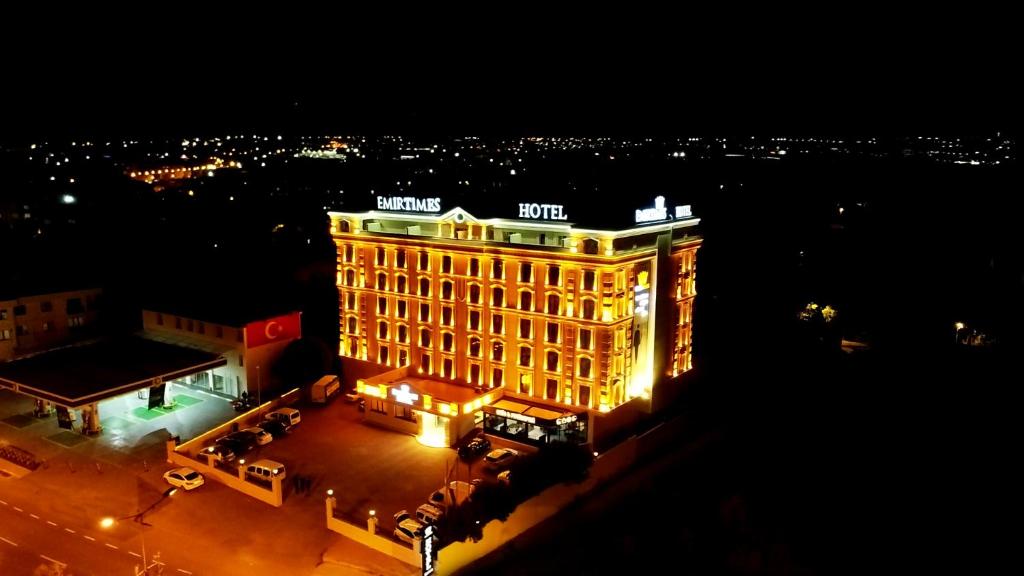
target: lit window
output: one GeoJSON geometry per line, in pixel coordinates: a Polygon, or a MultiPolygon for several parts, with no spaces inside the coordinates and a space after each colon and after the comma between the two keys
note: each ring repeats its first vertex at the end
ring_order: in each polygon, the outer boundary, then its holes
{"type": "Polygon", "coordinates": [[[519,392],[525,394],[530,394],[532,387],[532,374],[528,372],[521,372],[519,376],[519,392]]]}

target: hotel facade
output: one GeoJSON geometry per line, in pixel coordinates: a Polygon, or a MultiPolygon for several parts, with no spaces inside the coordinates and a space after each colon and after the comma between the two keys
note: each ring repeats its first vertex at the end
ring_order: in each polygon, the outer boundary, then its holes
{"type": "Polygon", "coordinates": [[[650,411],[661,395],[667,398],[691,366],[691,326],[695,284],[696,253],[701,241],[688,206],[678,206],[672,214],[659,196],[653,207],[635,210],[636,225],[617,230],[589,229],[566,223],[571,214],[561,205],[525,204],[510,207],[510,218],[479,218],[458,207],[441,212],[441,199],[377,198],[381,210],[356,213],[330,212],[331,231],[337,250],[340,337],[339,350],[346,378],[357,380],[357,393],[366,400],[366,421],[410,433],[427,445],[452,446],[474,427],[517,442],[534,446],[557,440],[593,444],[596,435],[612,435],[638,413],[650,411]]]}

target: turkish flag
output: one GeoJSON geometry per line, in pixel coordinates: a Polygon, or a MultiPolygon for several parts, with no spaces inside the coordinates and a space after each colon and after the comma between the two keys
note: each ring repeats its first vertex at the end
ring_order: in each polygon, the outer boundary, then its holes
{"type": "Polygon", "coordinates": [[[250,323],[245,327],[247,348],[254,348],[267,344],[301,338],[301,314],[296,312],[291,314],[250,323]]]}

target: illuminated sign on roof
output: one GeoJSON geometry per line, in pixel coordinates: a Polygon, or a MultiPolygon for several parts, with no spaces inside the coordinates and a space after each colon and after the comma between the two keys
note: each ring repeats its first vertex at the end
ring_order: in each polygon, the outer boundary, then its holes
{"type": "Polygon", "coordinates": [[[564,213],[563,205],[527,203],[519,203],[519,217],[533,219],[559,220],[563,221],[569,219],[564,213]]]}
{"type": "Polygon", "coordinates": [[[405,404],[411,405],[419,398],[418,394],[411,392],[408,384],[402,384],[397,388],[392,388],[391,393],[395,398],[397,402],[405,404]]]}
{"type": "Polygon", "coordinates": [[[441,202],[440,198],[391,197],[377,196],[377,206],[378,210],[404,211],[413,212],[431,212],[435,213],[441,211],[441,202]]]}

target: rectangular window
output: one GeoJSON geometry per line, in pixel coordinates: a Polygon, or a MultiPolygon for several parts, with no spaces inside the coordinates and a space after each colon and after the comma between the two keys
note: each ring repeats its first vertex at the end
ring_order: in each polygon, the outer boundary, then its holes
{"type": "Polygon", "coordinates": [[[53,308],[52,306],[52,302],[50,301],[41,301],[40,304],[40,308],[41,312],[51,312],[53,308]]]}
{"type": "Polygon", "coordinates": [[[394,404],[395,417],[398,418],[411,421],[414,420],[412,410],[409,406],[407,406],[400,404],[394,404]]]}
{"type": "Polygon", "coordinates": [[[560,278],[560,267],[552,265],[548,267],[548,273],[547,284],[550,286],[559,286],[560,278]]]}
{"type": "Polygon", "coordinates": [[[494,387],[503,386],[503,368],[493,368],[492,373],[492,380],[491,385],[494,387]]]}
{"type": "Polygon", "coordinates": [[[356,294],[353,292],[348,292],[346,295],[346,308],[349,310],[356,310],[356,294]]]}
{"type": "Polygon", "coordinates": [[[378,325],[378,339],[388,339],[388,326],[387,322],[380,322],[378,325]]]}
{"type": "Polygon", "coordinates": [[[354,249],[353,245],[345,245],[345,262],[350,263],[354,261],[354,249]]]}
{"type": "Polygon", "coordinates": [[[492,314],[492,327],[491,332],[494,334],[503,334],[503,316],[499,314],[492,314]]]}
{"type": "Polygon", "coordinates": [[[468,275],[472,277],[479,277],[479,258],[471,258],[469,261],[468,275]]]}
{"type": "Polygon", "coordinates": [[[0,330],[0,341],[6,340],[10,340],[11,338],[11,331],[8,329],[2,329],[4,330],[0,330]]]}
{"type": "Polygon", "coordinates": [[[532,374],[528,372],[520,372],[519,377],[519,392],[525,394],[530,394],[532,387],[532,374]]]}
{"type": "Polygon", "coordinates": [[[450,332],[444,332],[442,335],[442,349],[447,352],[451,352],[454,347],[454,334],[450,332]]]}
{"type": "Polygon", "coordinates": [[[428,328],[422,328],[420,331],[420,347],[431,347],[431,330],[428,328]]]}
{"type": "Polygon", "coordinates": [[[581,378],[591,378],[591,374],[592,362],[590,358],[586,357],[579,357],[579,369],[578,373],[581,378]]]}
{"type": "Polygon", "coordinates": [[[428,353],[424,353],[421,355],[420,368],[424,373],[431,373],[431,355],[428,353]]]}
{"type": "Polygon", "coordinates": [[[504,289],[500,287],[494,287],[492,293],[492,305],[496,307],[504,307],[504,289]]]}
{"type": "Polygon", "coordinates": [[[387,305],[388,301],[387,297],[378,297],[378,314],[384,315],[387,314],[387,305]]]}
{"type": "Polygon", "coordinates": [[[398,366],[406,366],[408,363],[408,350],[400,347],[398,354],[398,366]]]}
{"type": "Polygon", "coordinates": [[[42,326],[43,332],[48,332],[52,331],[52,324],[49,322],[43,322],[42,326]]]}
{"type": "Polygon", "coordinates": [[[430,315],[431,307],[429,303],[420,303],[420,307],[419,318],[420,321],[430,321],[430,315]]]}
{"type": "Polygon", "coordinates": [[[385,248],[379,247],[376,250],[376,262],[377,266],[382,266],[386,265],[386,252],[385,248]]]}
{"type": "Polygon", "coordinates": [[[558,380],[549,378],[546,381],[546,398],[548,399],[557,400],[558,380]]]}
{"type": "Polygon", "coordinates": [[[407,316],[407,301],[400,299],[396,303],[396,317],[405,319],[407,316]]]}
{"type": "Polygon", "coordinates": [[[504,279],[503,270],[503,261],[496,259],[492,261],[492,279],[504,279]]]}
{"type": "Polygon", "coordinates": [[[443,359],[442,370],[442,376],[445,378],[454,378],[453,359],[447,357],[443,359]]]}
{"type": "Polygon", "coordinates": [[[82,302],[82,299],[77,297],[69,298],[66,302],[66,312],[69,314],[79,314],[84,313],[85,309],[82,302]]]}
{"type": "Polygon", "coordinates": [[[453,308],[450,306],[442,306],[442,324],[446,326],[453,326],[453,308]]]}
{"type": "Polygon", "coordinates": [[[419,271],[430,271],[430,262],[429,253],[425,252],[419,252],[419,271]]]}
{"type": "Polygon", "coordinates": [[[420,286],[419,289],[420,296],[430,296],[430,278],[420,278],[419,283],[420,286]]]}
{"type": "Polygon", "coordinates": [[[533,294],[528,290],[523,290],[520,294],[520,304],[519,309],[525,311],[532,311],[532,298],[533,294]]]}
{"type": "Polygon", "coordinates": [[[472,330],[480,330],[480,322],[481,312],[478,310],[471,310],[469,313],[469,328],[472,330]]]}
{"type": "Polygon", "coordinates": [[[547,322],[546,339],[547,343],[557,343],[559,340],[559,336],[560,328],[558,322],[547,322]]]}
{"type": "Polygon", "coordinates": [[[406,268],[406,251],[403,249],[397,249],[396,252],[395,262],[395,266],[399,268],[406,268]]]}
{"type": "Polygon", "coordinates": [[[396,291],[400,293],[405,293],[407,288],[407,278],[403,275],[396,275],[396,291]]]}
{"type": "Polygon", "coordinates": [[[504,344],[500,341],[492,341],[492,356],[491,358],[493,361],[500,362],[504,361],[504,344]]]}
{"type": "Polygon", "coordinates": [[[389,359],[389,350],[387,346],[379,346],[379,364],[387,364],[389,359]]]}
{"type": "Polygon", "coordinates": [[[387,414],[385,404],[383,400],[377,399],[371,399],[369,405],[370,403],[370,411],[382,414],[387,414]]]}
{"type": "Polygon", "coordinates": [[[446,280],[442,280],[441,285],[442,289],[441,298],[445,300],[451,300],[453,292],[453,282],[446,280]]]}
{"type": "Polygon", "coordinates": [[[481,368],[479,364],[470,364],[470,374],[469,379],[470,383],[475,384],[480,384],[481,368]]]}
{"type": "Polygon", "coordinates": [[[73,316],[68,318],[68,327],[80,327],[84,325],[85,321],[84,316],[73,316]]]}
{"type": "Polygon", "coordinates": [[[450,274],[452,271],[452,257],[449,255],[442,255],[442,273],[450,274]]]}
{"type": "Polygon", "coordinates": [[[408,327],[403,324],[399,324],[397,331],[397,341],[401,343],[406,343],[407,339],[408,327]]]}
{"type": "Polygon", "coordinates": [[[583,290],[592,291],[595,289],[596,274],[594,270],[584,270],[583,275],[583,280],[582,285],[583,290]]]}
{"type": "Polygon", "coordinates": [[[532,331],[533,321],[528,318],[521,318],[519,322],[519,337],[525,339],[532,339],[532,331]]]}
{"type": "Polygon", "coordinates": [[[25,305],[16,305],[14,308],[14,315],[17,316],[24,316],[26,313],[26,309],[25,305]]]}
{"type": "Polygon", "coordinates": [[[579,348],[583,350],[592,350],[592,330],[590,329],[581,328],[579,331],[579,348]]]}
{"type": "Polygon", "coordinates": [[[532,348],[528,346],[520,346],[519,355],[519,366],[526,367],[530,367],[532,358],[532,348]]]}
{"type": "Polygon", "coordinates": [[[469,302],[472,304],[480,304],[481,288],[479,284],[470,284],[469,289],[469,302]]]}
{"type": "Polygon", "coordinates": [[[581,385],[579,388],[579,400],[578,404],[584,406],[590,406],[590,386],[581,385]]]}
{"type": "Polygon", "coordinates": [[[532,264],[529,262],[522,262],[520,265],[520,278],[519,278],[521,282],[528,282],[532,281],[532,264]]]}

